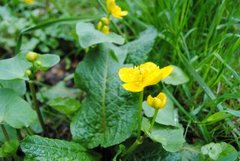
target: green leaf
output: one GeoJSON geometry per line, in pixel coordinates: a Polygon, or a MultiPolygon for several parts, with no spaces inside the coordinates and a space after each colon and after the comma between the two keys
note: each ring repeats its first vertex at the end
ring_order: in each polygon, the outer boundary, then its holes
{"type": "Polygon", "coordinates": [[[201,151],[203,155],[207,155],[212,159],[218,161],[235,161],[237,158],[238,157],[238,153],[236,149],[231,145],[224,142],[220,142],[222,143],[212,143],[202,146],[201,151]]]}
{"type": "Polygon", "coordinates": [[[9,89],[0,89],[0,123],[6,123],[11,126],[15,128],[19,128],[31,126],[29,125],[34,122],[35,119],[37,119],[36,113],[35,112],[28,103],[21,98],[13,91],[9,89]]]}
{"type": "Polygon", "coordinates": [[[31,64],[25,60],[25,54],[21,53],[12,58],[1,60],[0,61],[0,80],[4,80],[21,79],[28,79],[25,75],[25,71],[32,66],[31,65],[31,64]]]}
{"type": "Polygon", "coordinates": [[[56,161],[54,160],[63,161],[94,161],[99,160],[99,155],[97,154],[94,155],[86,150],[84,147],[79,144],[71,142],[61,140],[44,138],[39,136],[29,136],[21,142],[21,148],[26,155],[28,157],[24,158],[27,160],[38,161],[56,161]]]}
{"type": "MultiPolygon", "coordinates": [[[[169,97],[167,98],[167,102],[164,108],[158,111],[157,117],[156,118],[156,122],[160,124],[164,125],[179,126],[178,119],[177,109],[176,111],[174,108],[173,103],[169,97]]],[[[147,117],[152,118],[154,114],[155,111],[156,110],[149,106],[148,105],[146,101],[143,102],[143,107],[144,113],[147,117]]]]}
{"type": "Polygon", "coordinates": [[[26,92],[26,85],[24,80],[18,79],[15,79],[11,80],[0,80],[0,88],[6,88],[11,89],[13,90],[21,96],[25,94],[26,92]]]}
{"type": "Polygon", "coordinates": [[[78,66],[75,73],[75,84],[87,93],[86,99],[82,103],[80,110],[73,119],[71,126],[71,131],[74,139],[84,144],[91,148],[95,147],[99,145],[106,147],[120,143],[128,138],[136,128],[138,124],[137,107],[139,97],[139,93],[131,93],[124,90],[121,85],[122,84],[117,75],[120,66],[110,55],[110,50],[104,45],[100,45],[98,48],[87,54],[85,58],[78,66]]]}
{"type": "Polygon", "coordinates": [[[197,147],[195,147],[187,145],[183,145],[185,146],[178,152],[173,153],[165,151],[162,147],[161,144],[149,142],[150,141],[146,141],[138,147],[136,151],[126,158],[126,161],[200,161],[200,149],[199,151],[197,147]]]}
{"type": "Polygon", "coordinates": [[[161,143],[164,149],[169,152],[174,152],[179,151],[182,147],[185,140],[183,136],[183,132],[184,132],[182,127],[174,128],[166,126],[162,126],[155,124],[153,128],[152,129],[151,133],[149,132],[150,124],[149,120],[145,118],[144,117],[142,124],[142,129],[148,137],[154,141],[161,143]]]}
{"type": "Polygon", "coordinates": [[[60,60],[60,57],[58,55],[50,54],[39,54],[38,58],[37,60],[41,62],[41,64],[40,69],[45,70],[46,70],[51,67],[52,67],[57,64],[60,60]]]}
{"type": "Polygon", "coordinates": [[[217,112],[211,115],[202,121],[202,123],[214,123],[220,121],[224,119],[232,116],[233,115],[224,111],[219,111],[221,112],[217,112]]]}
{"type": "MultiPolygon", "coordinates": [[[[18,139],[17,138],[16,130],[10,126],[6,125],[4,125],[5,128],[9,136],[10,140],[18,139]]],[[[3,133],[4,132],[0,132],[0,142],[6,142],[7,141],[3,133]]]]}
{"type": "Polygon", "coordinates": [[[141,33],[138,39],[128,43],[121,48],[126,49],[127,49],[128,53],[126,60],[126,63],[129,64],[135,64],[135,65],[144,63],[148,58],[149,54],[152,49],[155,42],[155,38],[157,37],[157,30],[153,27],[148,27],[146,30],[141,33]]]}
{"type": "Polygon", "coordinates": [[[161,81],[165,83],[167,84],[176,85],[178,85],[183,84],[189,81],[189,79],[187,75],[182,71],[182,69],[176,66],[172,65],[174,68],[173,72],[167,77],[161,81]]]}
{"type": "Polygon", "coordinates": [[[103,43],[113,43],[118,44],[120,45],[124,43],[124,38],[123,38],[115,33],[105,34],[101,32],[96,29],[95,28],[93,24],[89,23],[82,22],[78,22],[76,27],[76,31],[79,38],[79,42],[81,47],[83,48],[87,48],[93,45],[103,43]]]}
{"type": "Polygon", "coordinates": [[[68,116],[72,114],[77,111],[80,107],[80,102],[78,100],[71,98],[67,97],[65,98],[60,97],[53,99],[48,102],[49,107],[50,106],[59,112],[64,114],[68,116]]]}
{"type": "Polygon", "coordinates": [[[16,152],[18,148],[19,144],[18,140],[11,140],[6,142],[1,146],[0,151],[0,157],[5,157],[10,156],[14,154],[16,154],[16,152]]]}
{"type": "Polygon", "coordinates": [[[67,88],[65,84],[65,82],[61,81],[63,82],[60,82],[56,85],[50,88],[45,87],[41,88],[37,95],[38,100],[41,100],[39,101],[44,102],[44,100],[51,100],[59,97],[63,97],[76,98],[80,92],[80,90],[79,89],[75,89],[67,88]]]}

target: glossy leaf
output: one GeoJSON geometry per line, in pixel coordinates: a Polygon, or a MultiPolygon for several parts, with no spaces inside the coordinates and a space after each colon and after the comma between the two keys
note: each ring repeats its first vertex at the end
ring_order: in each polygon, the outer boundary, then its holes
{"type": "Polygon", "coordinates": [[[238,153],[236,149],[231,145],[224,142],[220,142],[222,143],[212,143],[202,146],[201,151],[203,155],[208,155],[211,159],[219,161],[235,161],[237,159],[238,155],[238,153]]]}
{"type": "Polygon", "coordinates": [[[36,113],[26,101],[25,101],[20,97],[13,91],[9,89],[2,89],[4,88],[0,89],[0,123],[6,123],[11,126],[15,128],[19,128],[26,127],[30,126],[37,118],[36,113]]]}
{"type": "Polygon", "coordinates": [[[87,48],[93,45],[101,43],[111,43],[120,44],[120,45],[124,43],[124,38],[114,33],[106,34],[105,34],[101,32],[96,29],[95,28],[93,24],[89,23],[82,22],[78,22],[76,27],[76,31],[79,38],[79,42],[81,47],[83,48],[87,48]]]}
{"type": "Polygon", "coordinates": [[[183,84],[189,81],[189,77],[182,71],[182,69],[176,66],[172,65],[174,68],[173,72],[167,77],[161,81],[165,83],[167,84],[176,85],[178,85],[183,84]]]}
{"type": "Polygon", "coordinates": [[[134,64],[136,65],[144,63],[148,58],[149,54],[152,49],[155,42],[155,38],[157,37],[157,31],[154,27],[150,27],[141,33],[138,39],[128,43],[121,48],[128,50],[128,54],[126,59],[126,63],[130,64],[134,64]]]}
{"type": "Polygon", "coordinates": [[[50,106],[59,112],[64,114],[68,116],[77,111],[80,107],[80,102],[77,100],[72,98],[64,97],[66,98],[59,97],[54,99],[53,99],[48,102],[49,107],[50,106]]]}
{"type": "Polygon", "coordinates": [[[87,54],[85,58],[78,66],[75,73],[75,84],[87,93],[86,99],[82,103],[80,110],[73,119],[71,126],[71,131],[74,139],[84,144],[91,148],[95,147],[99,145],[106,147],[120,143],[128,138],[136,128],[138,124],[137,107],[139,94],[127,92],[122,88],[121,84],[122,84],[117,75],[120,65],[111,57],[109,49],[103,44],[93,51],[87,54]]]}
{"type": "Polygon", "coordinates": [[[11,89],[13,90],[21,96],[25,94],[26,92],[26,84],[24,80],[18,79],[15,79],[11,80],[0,80],[0,88],[6,88],[11,89]]]}
{"type": "MultiPolygon", "coordinates": [[[[178,116],[177,112],[174,108],[173,103],[169,97],[167,98],[167,102],[164,108],[159,110],[156,118],[156,122],[160,124],[164,125],[179,126],[178,120],[178,116]]],[[[146,103],[146,101],[143,102],[143,107],[144,113],[147,117],[152,118],[154,114],[155,110],[146,103]]]]}
{"type": "Polygon", "coordinates": [[[27,79],[27,77],[25,75],[25,71],[32,66],[31,65],[31,64],[25,60],[25,54],[21,53],[12,58],[0,60],[0,80],[4,80],[21,79],[27,79]]]}
{"type": "Polygon", "coordinates": [[[38,58],[37,60],[41,62],[41,66],[39,67],[43,70],[46,70],[51,67],[52,67],[57,64],[60,60],[60,57],[58,55],[50,54],[39,54],[38,58]]]}
{"type": "Polygon", "coordinates": [[[0,148],[0,158],[3,157],[5,157],[10,156],[15,154],[18,148],[19,144],[18,140],[12,140],[5,142],[0,148]]]}
{"type": "Polygon", "coordinates": [[[173,152],[179,151],[182,147],[185,140],[183,136],[183,132],[184,132],[182,127],[175,128],[164,126],[162,126],[155,124],[151,132],[149,132],[150,124],[149,120],[145,118],[144,117],[142,125],[142,129],[148,137],[154,141],[161,143],[163,147],[166,151],[173,152]]]}
{"type": "Polygon", "coordinates": [[[71,142],[61,140],[45,138],[38,136],[29,136],[21,142],[21,148],[26,155],[26,156],[25,160],[40,161],[52,161],[56,160],[61,161],[94,161],[99,160],[99,155],[90,153],[84,147],[79,144],[71,142]]]}

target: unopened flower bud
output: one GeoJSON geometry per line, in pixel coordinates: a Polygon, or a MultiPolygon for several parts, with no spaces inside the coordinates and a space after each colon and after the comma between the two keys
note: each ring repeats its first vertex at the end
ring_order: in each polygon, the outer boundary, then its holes
{"type": "Polygon", "coordinates": [[[110,24],[110,20],[106,17],[102,17],[101,20],[104,24],[104,25],[108,25],[107,26],[110,24]]]}
{"type": "Polygon", "coordinates": [[[25,72],[25,76],[29,77],[30,76],[32,75],[32,71],[29,69],[28,68],[25,72]]]}
{"type": "Polygon", "coordinates": [[[38,56],[38,54],[34,52],[31,51],[27,53],[26,56],[26,60],[30,62],[35,62],[37,60],[38,56]]]}
{"type": "Polygon", "coordinates": [[[157,97],[152,97],[150,94],[147,98],[147,104],[152,107],[156,109],[162,109],[166,104],[167,100],[167,96],[162,92],[160,93],[159,93],[157,97]]]}

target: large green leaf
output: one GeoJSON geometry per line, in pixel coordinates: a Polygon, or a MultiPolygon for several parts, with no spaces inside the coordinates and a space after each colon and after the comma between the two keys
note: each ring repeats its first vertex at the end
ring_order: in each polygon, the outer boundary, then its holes
{"type": "MultiPolygon", "coordinates": [[[[156,122],[160,124],[167,125],[175,126],[179,126],[178,120],[178,116],[177,112],[174,108],[173,103],[169,97],[167,98],[167,102],[164,108],[160,110],[159,111],[156,118],[156,122]]],[[[143,105],[144,114],[148,117],[152,118],[154,114],[155,110],[146,103],[144,100],[143,105]]]]}
{"type": "Polygon", "coordinates": [[[6,88],[11,89],[13,90],[21,96],[25,94],[26,90],[26,84],[24,80],[18,79],[15,79],[11,80],[0,80],[0,88],[6,88]]]}
{"type": "Polygon", "coordinates": [[[76,31],[79,38],[79,42],[81,47],[83,48],[87,48],[93,45],[101,43],[107,43],[107,42],[111,43],[122,44],[124,43],[124,39],[120,36],[114,33],[106,34],[105,34],[101,32],[96,29],[95,28],[93,24],[89,23],[82,22],[78,22],[76,27],[76,31]]]}
{"type": "Polygon", "coordinates": [[[12,58],[1,60],[0,61],[0,80],[4,80],[19,79],[28,79],[25,76],[25,71],[32,66],[31,65],[31,64],[25,60],[25,54],[22,53],[12,58]]]}
{"type": "Polygon", "coordinates": [[[150,123],[148,119],[144,118],[143,121],[142,125],[142,129],[148,137],[152,139],[154,141],[161,143],[163,147],[166,151],[173,152],[179,151],[182,147],[185,140],[183,136],[183,129],[182,127],[174,128],[166,126],[162,126],[155,124],[150,133],[149,131],[150,123]]]}
{"type": "Polygon", "coordinates": [[[71,126],[71,131],[74,139],[84,144],[91,148],[95,147],[99,145],[106,147],[117,144],[127,139],[136,128],[138,124],[137,109],[138,100],[139,94],[137,93],[133,94],[126,91],[121,87],[121,82],[119,79],[117,74],[120,66],[112,57],[109,50],[105,45],[101,45],[99,48],[87,54],[84,60],[78,66],[75,73],[75,84],[87,93],[86,99],[82,103],[80,110],[73,119],[71,126]]]}
{"type": "Polygon", "coordinates": [[[176,85],[183,84],[189,81],[189,79],[187,75],[182,71],[182,69],[176,66],[172,65],[174,68],[173,72],[167,77],[161,81],[167,84],[176,85]]]}
{"type": "Polygon", "coordinates": [[[9,89],[5,89],[1,88],[0,91],[0,123],[6,123],[11,126],[15,128],[19,128],[31,126],[29,125],[34,122],[35,119],[37,119],[36,113],[35,112],[28,103],[21,98],[13,91],[9,89]]]}
{"type": "Polygon", "coordinates": [[[76,143],[61,140],[44,138],[39,136],[29,136],[21,142],[21,148],[26,155],[25,161],[26,160],[39,161],[94,161],[99,160],[99,155],[97,154],[93,155],[93,154],[89,152],[82,146],[76,143]]]}
{"type": "Polygon", "coordinates": [[[144,143],[137,148],[137,150],[126,158],[126,161],[200,161],[200,151],[197,147],[193,147],[188,145],[186,145],[178,152],[173,153],[165,151],[162,147],[161,144],[145,141],[144,143]]]}
{"type": "Polygon", "coordinates": [[[158,33],[156,29],[152,27],[150,27],[145,30],[145,31],[141,33],[138,39],[128,43],[121,48],[126,49],[127,49],[128,53],[126,60],[126,63],[132,64],[136,64],[135,65],[144,63],[148,58],[150,51],[151,51],[158,33]]]}

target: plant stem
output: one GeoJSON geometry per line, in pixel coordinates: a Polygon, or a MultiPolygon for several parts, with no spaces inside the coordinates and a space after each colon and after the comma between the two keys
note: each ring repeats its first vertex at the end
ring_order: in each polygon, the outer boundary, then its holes
{"type": "Polygon", "coordinates": [[[155,109],[155,111],[153,117],[151,121],[151,126],[150,124],[149,132],[151,133],[153,127],[158,113],[159,109],[155,109]]]}
{"type": "Polygon", "coordinates": [[[137,138],[139,138],[141,134],[141,130],[142,120],[143,115],[142,117],[142,108],[143,96],[143,92],[144,91],[140,92],[139,100],[138,109],[138,117],[139,121],[137,134],[137,138]]]}
{"type": "Polygon", "coordinates": [[[123,157],[127,155],[132,153],[141,143],[142,145],[143,139],[142,135],[141,137],[141,133],[142,117],[143,117],[142,114],[142,108],[143,96],[143,92],[144,91],[140,92],[139,100],[138,109],[138,117],[139,121],[137,134],[137,138],[133,144],[121,155],[123,157]]]}
{"type": "Polygon", "coordinates": [[[1,123],[1,128],[3,133],[6,140],[7,141],[11,140],[10,139],[10,138],[6,129],[4,125],[2,124],[1,123]]]}
{"type": "Polygon", "coordinates": [[[41,126],[43,130],[43,134],[45,131],[45,126],[43,118],[40,110],[38,102],[36,97],[36,93],[34,83],[31,79],[29,82],[29,85],[32,96],[33,104],[35,109],[37,113],[38,118],[41,126]]]}

